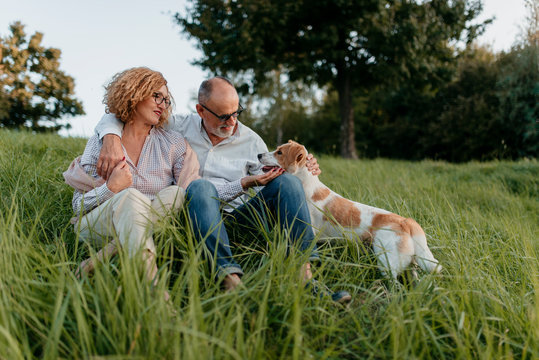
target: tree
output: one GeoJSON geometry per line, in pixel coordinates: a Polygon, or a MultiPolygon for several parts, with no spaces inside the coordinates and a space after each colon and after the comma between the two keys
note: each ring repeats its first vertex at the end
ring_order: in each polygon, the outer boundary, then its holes
{"type": "Polygon", "coordinates": [[[217,73],[239,72],[252,69],[254,76],[254,89],[263,83],[270,70],[282,69],[292,81],[302,80],[308,83],[314,82],[322,87],[329,83],[338,92],[340,120],[341,155],[350,158],[356,158],[353,102],[354,92],[371,88],[381,81],[408,78],[429,79],[429,75],[443,77],[447,71],[441,65],[450,64],[456,53],[454,44],[462,40],[469,42],[479,34],[485,24],[469,25],[481,10],[481,1],[453,0],[408,1],[402,0],[295,0],[193,0],[193,5],[184,17],[177,12],[175,19],[189,36],[198,40],[198,46],[204,53],[203,58],[194,63],[217,73]]]}
{"type": "Polygon", "coordinates": [[[525,2],[529,12],[527,27],[523,30],[522,39],[507,53],[492,54],[488,48],[473,47],[460,59],[458,77],[438,93],[434,102],[435,108],[442,110],[437,114],[431,112],[432,118],[438,118],[427,127],[433,136],[429,138],[431,145],[426,151],[431,157],[439,157],[453,161],[467,161],[471,159],[477,159],[537,157],[539,153],[539,37],[539,0],[529,0],[525,2]]]}
{"type": "Polygon", "coordinates": [[[365,133],[366,145],[363,154],[370,157],[380,156],[393,158],[414,159],[432,158],[460,162],[472,160],[486,160],[506,158],[537,157],[539,148],[539,91],[539,50],[530,44],[518,44],[510,52],[497,54],[487,47],[471,46],[459,57],[457,73],[453,80],[440,85],[435,91],[417,88],[413,81],[392,87],[386,85],[369,92],[366,111],[368,121],[360,124],[365,133]]]}
{"type": "Polygon", "coordinates": [[[62,124],[57,121],[64,115],[79,115],[84,114],[82,105],[74,96],[74,81],[72,77],[59,70],[61,50],[53,48],[46,48],[41,45],[43,34],[37,32],[28,39],[24,31],[24,26],[18,21],[10,25],[11,34],[0,40],[1,57],[0,62],[0,127],[16,128],[26,127],[36,131],[57,131],[64,127],[69,129],[70,124],[62,124]]]}
{"type": "Polygon", "coordinates": [[[269,145],[278,145],[282,144],[295,135],[294,130],[299,119],[308,117],[310,111],[316,102],[315,89],[306,85],[300,81],[293,82],[286,78],[281,70],[275,70],[266,76],[267,81],[261,86],[259,86],[252,102],[249,108],[255,110],[249,112],[256,117],[252,124],[255,131],[265,138],[269,145]]]}
{"type": "Polygon", "coordinates": [[[514,45],[510,52],[501,54],[499,58],[499,78],[497,86],[497,90],[500,103],[499,116],[503,124],[502,130],[504,134],[503,141],[507,150],[507,155],[513,158],[522,157],[539,157],[539,0],[531,0],[527,2],[530,13],[524,42],[514,45]]]}
{"type": "Polygon", "coordinates": [[[474,46],[460,59],[457,78],[438,92],[433,100],[429,114],[434,120],[427,125],[428,132],[431,136],[424,138],[423,145],[424,156],[444,159],[457,162],[468,161],[472,159],[485,160],[504,157],[505,153],[503,139],[506,134],[498,113],[500,106],[497,90],[499,71],[495,56],[488,48],[474,46]]]}

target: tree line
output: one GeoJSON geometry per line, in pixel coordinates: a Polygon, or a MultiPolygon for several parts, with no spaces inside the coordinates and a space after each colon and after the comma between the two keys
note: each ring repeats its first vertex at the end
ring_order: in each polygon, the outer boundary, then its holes
{"type": "MultiPolygon", "coordinates": [[[[529,15],[522,37],[510,51],[497,53],[486,47],[476,46],[476,39],[492,21],[477,22],[477,17],[482,11],[481,0],[272,0],[192,0],[184,12],[173,15],[183,33],[193,40],[204,55],[193,62],[213,75],[226,75],[234,80],[248,110],[241,119],[262,135],[271,146],[292,138],[306,145],[312,151],[335,154],[348,158],[365,157],[385,157],[409,159],[433,158],[460,161],[479,159],[537,157],[539,140],[539,0],[525,0],[529,15]]],[[[21,22],[10,25],[11,34],[0,38],[0,127],[20,128],[25,127],[40,131],[56,131],[70,125],[59,118],[84,114],[81,102],[74,97],[74,79],[59,69],[60,50],[41,46],[42,34],[38,32],[28,38],[21,22]]]]}
{"type": "MultiPolygon", "coordinates": [[[[494,53],[486,47],[472,47],[458,59],[454,77],[436,88],[418,86],[413,81],[396,84],[382,84],[368,92],[361,92],[355,95],[354,100],[356,148],[361,157],[383,157],[405,159],[442,159],[454,162],[497,159],[537,158],[539,151],[539,76],[538,65],[539,53],[536,46],[518,45],[508,52],[494,53]]],[[[301,94],[297,94],[299,86],[295,84],[295,89],[287,93],[274,91],[272,103],[262,110],[255,108],[246,121],[273,146],[289,139],[300,141],[312,152],[339,155],[340,134],[339,129],[338,95],[335,90],[329,88],[322,99],[312,104],[300,96],[313,96],[313,90],[304,86],[301,94]]],[[[281,89],[286,85],[280,84],[281,89]]]]}
{"type": "Polygon", "coordinates": [[[458,0],[399,1],[395,0],[300,0],[292,2],[285,0],[193,0],[185,12],[175,14],[175,20],[204,54],[194,63],[214,74],[226,75],[234,79],[253,110],[245,120],[271,144],[291,138],[300,141],[313,151],[338,154],[350,158],[361,156],[412,159],[430,158],[463,161],[475,159],[538,157],[539,110],[538,0],[526,0],[530,15],[524,39],[508,52],[496,53],[487,48],[476,46],[475,41],[492,20],[479,23],[476,18],[482,10],[482,1],[458,0]],[[323,99],[314,101],[314,94],[325,92],[323,99]]]}

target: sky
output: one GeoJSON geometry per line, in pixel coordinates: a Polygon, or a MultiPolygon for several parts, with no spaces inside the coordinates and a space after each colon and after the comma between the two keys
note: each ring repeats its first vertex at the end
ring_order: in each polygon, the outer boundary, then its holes
{"type": "MultiPolygon", "coordinates": [[[[207,74],[190,63],[202,55],[196,48],[194,41],[181,34],[180,27],[173,22],[173,15],[177,12],[185,12],[187,0],[85,0],[0,0],[0,36],[5,37],[9,32],[9,24],[21,20],[28,36],[37,31],[44,33],[42,45],[61,49],[60,69],[75,79],[75,97],[82,101],[86,115],[67,118],[73,128],[61,131],[61,135],[89,137],[104,112],[102,101],[104,90],[103,86],[118,72],[136,66],[146,66],[163,73],[169,84],[169,89],[176,102],[176,114],[194,112],[196,90],[207,74]]],[[[480,44],[489,44],[494,51],[509,50],[521,30],[526,14],[524,0],[483,0],[484,8],[479,20],[495,17],[494,21],[479,40],[480,44]]]]}

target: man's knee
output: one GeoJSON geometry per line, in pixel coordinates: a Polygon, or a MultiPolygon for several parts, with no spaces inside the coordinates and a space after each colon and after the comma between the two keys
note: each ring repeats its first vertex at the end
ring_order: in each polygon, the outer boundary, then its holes
{"type": "Polygon", "coordinates": [[[188,186],[186,190],[186,196],[189,201],[193,196],[202,195],[212,197],[218,197],[217,191],[214,185],[210,181],[203,179],[197,179],[188,186]]]}
{"type": "Polygon", "coordinates": [[[208,210],[214,208],[218,209],[220,204],[220,203],[217,191],[215,187],[212,183],[208,181],[203,179],[198,180],[194,181],[188,186],[186,193],[186,197],[187,207],[192,210],[197,211],[201,211],[208,210]]]}
{"type": "Polygon", "coordinates": [[[284,173],[270,182],[267,186],[271,188],[280,192],[284,191],[288,193],[299,193],[303,194],[303,187],[301,182],[298,177],[287,173],[284,173]]]}

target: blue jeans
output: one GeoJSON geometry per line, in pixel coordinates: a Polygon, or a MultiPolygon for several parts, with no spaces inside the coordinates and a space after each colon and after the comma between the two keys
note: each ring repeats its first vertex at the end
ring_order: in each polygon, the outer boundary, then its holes
{"type": "MultiPolygon", "coordinates": [[[[267,225],[269,219],[277,219],[282,231],[287,231],[293,244],[303,251],[311,250],[309,261],[315,261],[319,259],[316,248],[316,244],[313,244],[314,234],[312,230],[310,217],[302,185],[297,177],[285,173],[272,181],[247,202],[229,214],[238,225],[254,228],[260,220],[267,225]]],[[[230,247],[229,238],[223,220],[223,215],[220,207],[221,203],[214,185],[202,178],[191,183],[187,188],[186,195],[187,208],[195,235],[198,241],[205,239],[205,244],[210,253],[215,256],[217,276],[222,276],[235,273],[241,275],[243,274],[241,266],[234,261],[230,247]]]]}

